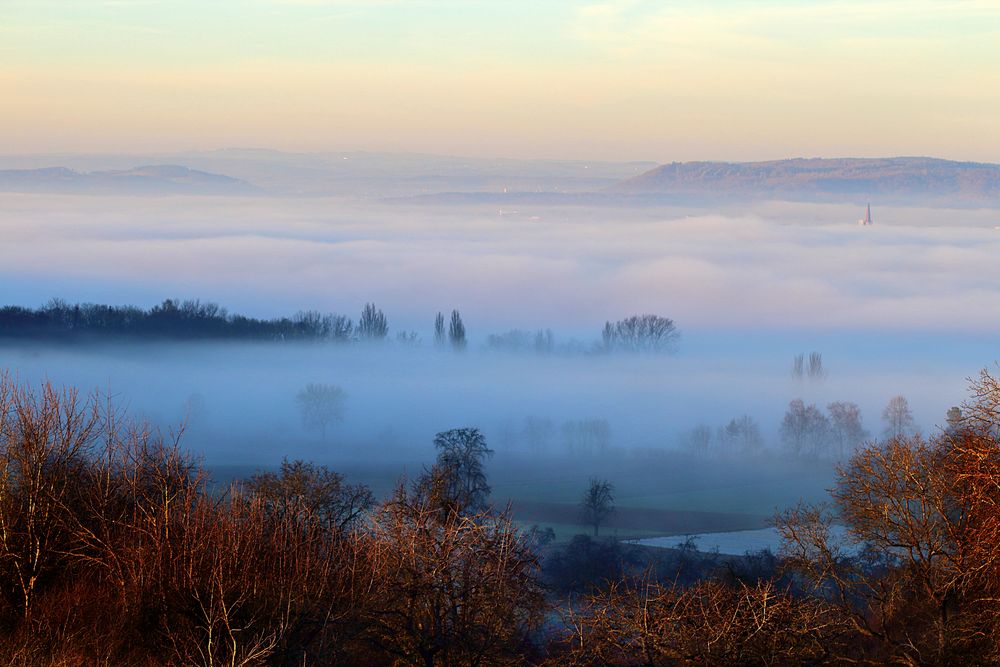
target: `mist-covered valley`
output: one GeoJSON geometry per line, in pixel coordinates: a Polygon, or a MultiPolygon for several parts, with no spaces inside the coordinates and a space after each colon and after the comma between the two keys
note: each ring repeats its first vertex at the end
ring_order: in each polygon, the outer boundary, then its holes
{"type": "Polygon", "coordinates": [[[495,501],[576,503],[587,478],[598,475],[616,482],[622,506],[748,514],[731,527],[757,527],[779,506],[825,495],[837,456],[830,452],[802,461],[789,454],[780,429],[792,399],[821,410],[835,401],[855,403],[868,436],[882,436],[882,411],[893,396],[906,396],[917,429],[934,434],[945,422],[946,410],[964,399],[967,379],[996,359],[1000,239],[997,210],[876,208],[876,226],[857,227],[857,206],[771,202],[713,208],[441,205],[320,198],[216,197],[143,197],[5,194],[2,200],[4,302],[38,308],[51,299],[151,308],[167,297],[218,302],[233,312],[267,319],[309,309],[357,319],[364,304],[373,302],[386,316],[390,335],[376,343],[105,340],[57,343],[10,338],[0,348],[0,364],[22,379],[111,392],[129,411],[168,432],[183,428],[182,443],[225,479],[295,457],[327,464],[387,495],[401,475],[413,476],[434,459],[433,435],[450,428],[478,426],[496,453],[490,462],[495,501]],[[603,323],[649,312],[673,319],[681,336],[668,354],[610,353],[602,347],[603,323]],[[297,397],[310,383],[335,386],[343,391],[336,418],[321,431],[305,423],[297,397]],[[460,311],[469,341],[461,352],[434,344],[434,316],[460,311]],[[758,435],[751,454],[725,444],[724,427],[747,415],[758,435]],[[821,372],[794,374],[795,357],[821,354],[821,372]],[[533,344],[538,331],[549,337],[542,349],[533,344]],[[698,432],[709,434],[703,446],[692,443],[698,432]],[[712,492],[717,486],[746,492],[712,492]]]}
{"type": "Polygon", "coordinates": [[[868,2],[488,2],[365,0],[0,0],[0,665],[141,667],[504,666],[1000,665],[1000,132],[1000,2],[868,2]]]}

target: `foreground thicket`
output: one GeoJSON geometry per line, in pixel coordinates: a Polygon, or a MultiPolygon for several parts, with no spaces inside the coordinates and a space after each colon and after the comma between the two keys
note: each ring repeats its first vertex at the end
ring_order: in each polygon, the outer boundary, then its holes
{"type": "Polygon", "coordinates": [[[811,664],[1000,665],[1000,383],[985,371],[972,385],[972,397],[950,421],[948,430],[928,441],[917,437],[901,437],[863,447],[840,470],[832,505],[792,507],[775,518],[785,543],[776,575],[732,582],[702,581],[686,588],[654,582],[620,583],[589,597],[566,615],[572,631],[562,661],[583,665],[687,665],[692,664],[787,665],[811,664]]]}
{"type": "Polygon", "coordinates": [[[831,507],[793,507],[775,520],[787,543],[776,567],[742,568],[721,561],[712,571],[646,570],[605,562],[591,581],[575,581],[588,556],[622,552],[591,540],[573,541],[553,562],[571,565],[572,573],[551,569],[546,592],[535,545],[503,514],[486,508],[487,484],[475,462],[490,451],[475,428],[440,433],[438,462],[410,487],[403,483],[385,503],[326,468],[296,461],[222,490],[211,485],[204,472],[172,441],[124,419],[107,400],[45,385],[36,392],[0,375],[0,665],[310,665],[343,664],[470,665],[537,663],[591,665],[999,664],[1000,652],[1000,384],[986,372],[972,384],[972,398],[935,439],[895,438],[860,449],[842,469],[831,507]]]}
{"type": "Polygon", "coordinates": [[[0,392],[0,662],[11,664],[247,665],[254,664],[490,664],[515,661],[540,617],[542,601],[534,576],[535,558],[506,515],[441,511],[405,490],[373,512],[368,489],[345,484],[338,474],[299,462],[222,491],[210,487],[204,473],[175,446],[136,424],[124,423],[109,404],[46,385],[36,393],[2,376],[0,392]]]}

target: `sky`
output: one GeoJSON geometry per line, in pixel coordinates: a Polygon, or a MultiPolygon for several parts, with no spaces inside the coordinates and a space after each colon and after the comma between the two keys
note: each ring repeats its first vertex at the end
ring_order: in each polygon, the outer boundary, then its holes
{"type": "Polygon", "coordinates": [[[1000,103],[1000,2],[980,0],[751,1],[391,0],[3,0],[0,5],[0,153],[180,151],[239,146],[301,151],[354,150],[427,152],[477,156],[622,160],[747,160],[805,156],[930,155],[953,159],[1000,162],[1000,137],[994,118],[1000,103]]]}

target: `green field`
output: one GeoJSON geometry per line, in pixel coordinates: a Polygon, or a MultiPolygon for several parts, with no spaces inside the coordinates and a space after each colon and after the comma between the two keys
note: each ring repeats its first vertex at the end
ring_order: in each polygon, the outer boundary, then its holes
{"type": "MultiPolygon", "coordinates": [[[[559,542],[576,534],[593,530],[580,524],[578,504],[591,476],[609,480],[615,487],[616,511],[600,532],[621,539],[762,528],[775,512],[803,500],[811,503],[826,500],[835,477],[832,463],[791,463],[773,459],[733,460],[706,460],[670,452],[639,455],[621,450],[602,457],[532,458],[522,454],[498,453],[487,464],[495,504],[500,508],[510,503],[515,520],[522,525],[553,529],[559,542]]],[[[387,497],[401,478],[414,479],[424,467],[420,461],[376,462],[347,461],[329,466],[346,476],[348,482],[368,484],[379,497],[387,497]]],[[[220,483],[253,473],[249,467],[213,466],[212,474],[220,483]]]]}

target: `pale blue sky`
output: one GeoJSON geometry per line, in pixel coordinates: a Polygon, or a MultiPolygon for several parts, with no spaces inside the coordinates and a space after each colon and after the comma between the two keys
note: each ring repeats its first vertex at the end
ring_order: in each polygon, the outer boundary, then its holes
{"type": "Polygon", "coordinates": [[[642,159],[747,159],[807,155],[929,154],[1000,162],[1000,136],[994,117],[1000,105],[1000,1],[709,2],[628,0],[588,1],[369,0],[4,0],[0,5],[0,142],[3,152],[133,151],[250,146],[303,150],[372,149],[538,157],[642,159]]]}

